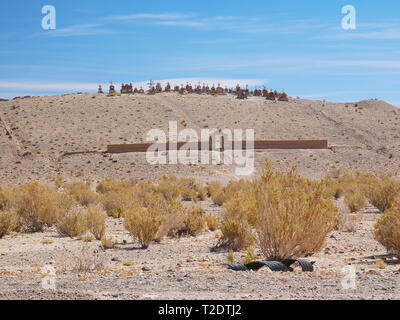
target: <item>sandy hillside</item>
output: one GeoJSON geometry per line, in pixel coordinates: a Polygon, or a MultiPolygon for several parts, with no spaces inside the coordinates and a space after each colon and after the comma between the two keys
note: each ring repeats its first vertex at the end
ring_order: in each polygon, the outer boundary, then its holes
{"type": "Polygon", "coordinates": [[[0,145],[2,149],[0,161],[0,181],[14,184],[33,179],[44,179],[56,173],[69,177],[83,174],[98,179],[108,176],[119,178],[135,177],[140,178],[156,177],[165,174],[180,174],[207,178],[211,176],[227,180],[235,176],[232,166],[205,166],[201,165],[187,166],[150,166],[146,161],[144,154],[102,154],[108,144],[145,142],[147,130],[157,128],[168,130],[168,121],[175,120],[182,129],[185,121],[188,128],[198,129],[203,128],[255,129],[256,139],[328,139],[332,150],[282,150],[260,151],[255,154],[258,169],[267,158],[274,160],[274,165],[283,170],[297,163],[303,175],[320,177],[333,168],[343,167],[353,170],[380,170],[384,168],[395,172],[400,165],[400,109],[379,100],[368,100],[355,103],[334,103],[296,99],[286,102],[272,102],[259,97],[252,97],[244,101],[238,100],[233,96],[219,96],[179,95],[172,92],[155,95],[129,95],[112,97],[94,94],[80,94],[46,97],[19,98],[14,100],[0,102],[0,145]],[[63,152],[94,152],[62,157],[63,152]]]}

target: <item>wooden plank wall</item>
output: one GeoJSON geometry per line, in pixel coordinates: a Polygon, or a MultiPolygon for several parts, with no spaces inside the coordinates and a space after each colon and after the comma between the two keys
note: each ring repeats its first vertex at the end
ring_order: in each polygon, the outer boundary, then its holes
{"type": "MultiPolygon", "coordinates": [[[[328,149],[328,140],[263,140],[259,140],[254,142],[254,150],[281,149],[328,149]]],[[[116,144],[107,146],[107,153],[117,153],[140,152],[146,152],[153,143],[146,143],[144,144],[116,144]]],[[[187,143],[184,142],[178,142],[178,150],[187,143]]],[[[201,143],[194,143],[194,147],[196,144],[199,151],[201,148],[201,143]]],[[[244,141],[242,144],[242,149],[245,149],[246,144],[244,141]]],[[[174,149],[173,145],[171,145],[171,149],[174,149]]],[[[225,149],[221,148],[221,152],[225,149]]],[[[167,150],[169,149],[167,145],[167,150]]],[[[210,150],[212,149],[210,146],[210,150]]]]}

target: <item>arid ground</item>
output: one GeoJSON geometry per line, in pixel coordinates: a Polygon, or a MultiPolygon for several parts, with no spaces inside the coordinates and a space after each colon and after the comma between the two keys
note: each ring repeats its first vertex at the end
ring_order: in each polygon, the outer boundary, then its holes
{"type": "MultiPolygon", "coordinates": [[[[147,130],[158,128],[168,131],[168,121],[177,121],[182,129],[185,122],[188,128],[229,128],[254,129],[256,138],[265,140],[328,139],[330,150],[272,150],[255,152],[256,176],[268,158],[278,170],[286,170],[297,164],[301,175],[311,178],[323,178],[331,169],[342,168],[351,171],[387,171],[397,177],[400,163],[400,109],[379,100],[367,100],[354,103],[335,103],[297,99],[286,102],[271,102],[255,96],[241,102],[230,95],[219,97],[163,93],[155,95],[131,95],[110,97],[96,94],[78,94],[48,97],[29,97],[0,102],[0,184],[17,185],[35,180],[50,181],[52,176],[62,175],[69,181],[88,178],[98,181],[108,177],[119,179],[152,179],[167,175],[191,177],[204,181],[218,180],[224,183],[237,178],[234,166],[222,165],[163,165],[153,166],[147,163],[144,153],[110,154],[104,153],[108,144],[145,142],[147,130]]],[[[220,231],[205,232],[196,237],[184,237],[180,239],[168,239],[145,250],[141,250],[124,229],[122,220],[109,218],[107,222],[107,234],[118,243],[115,249],[103,251],[98,240],[87,242],[77,239],[61,238],[55,230],[50,228],[43,233],[6,235],[0,242],[0,299],[272,299],[400,299],[400,265],[393,259],[381,264],[387,251],[373,238],[372,230],[374,222],[381,212],[370,205],[357,215],[356,231],[336,230],[328,236],[324,249],[306,260],[315,261],[315,272],[273,273],[264,268],[257,272],[235,272],[226,269],[227,252],[211,252],[210,248],[216,243],[220,231]],[[356,273],[356,288],[346,290],[341,284],[344,278],[343,267],[354,266],[356,273]],[[43,270],[56,270],[56,287],[53,291],[42,288],[43,270]],[[89,274],[75,268],[84,260],[103,265],[101,271],[89,274]]],[[[199,204],[209,213],[221,214],[223,209],[206,200],[199,204]]],[[[239,263],[246,254],[237,253],[235,258],[239,263]]],[[[347,211],[341,198],[338,203],[342,211],[347,211]]]]}

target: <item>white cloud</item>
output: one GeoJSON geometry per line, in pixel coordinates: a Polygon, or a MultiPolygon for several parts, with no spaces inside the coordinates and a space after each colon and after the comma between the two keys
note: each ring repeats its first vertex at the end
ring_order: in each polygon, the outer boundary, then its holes
{"type": "Polygon", "coordinates": [[[72,25],[64,28],[60,28],[55,30],[51,30],[44,32],[38,33],[33,35],[33,37],[43,36],[56,37],[84,36],[101,35],[111,34],[115,33],[114,31],[109,29],[103,28],[103,24],[79,24],[75,25],[72,25]]]}
{"type": "Polygon", "coordinates": [[[148,19],[153,20],[157,20],[164,19],[162,20],[177,19],[182,19],[189,18],[190,16],[182,14],[168,13],[158,14],[138,13],[140,14],[119,15],[109,17],[106,19],[115,20],[144,20],[148,19]]]}
{"type": "Polygon", "coordinates": [[[98,84],[90,83],[79,83],[47,82],[34,82],[4,81],[0,81],[0,89],[15,90],[20,90],[43,91],[63,91],[63,90],[67,91],[92,90],[96,90],[98,84]]]}

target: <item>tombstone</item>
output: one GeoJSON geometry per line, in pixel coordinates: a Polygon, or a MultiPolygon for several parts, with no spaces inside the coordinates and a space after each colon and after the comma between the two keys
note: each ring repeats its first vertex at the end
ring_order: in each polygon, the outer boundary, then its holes
{"type": "Polygon", "coordinates": [[[246,99],[248,98],[244,91],[242,89],[238,94],[236,98],[241,100],[246,99]]]}
{"type": "Polygon", "coordinates": [[[282,101],[287,102],[289,101],[287,94],[284,92],[280,94],[279,93],[278,100],[278,101],[282,101]]]}
{"type": "Polygon", "coordinates": [[[109,94],[113,94],[116,93],[115,88],[115,87],[111,81],[109,88],[109,94]]]}

